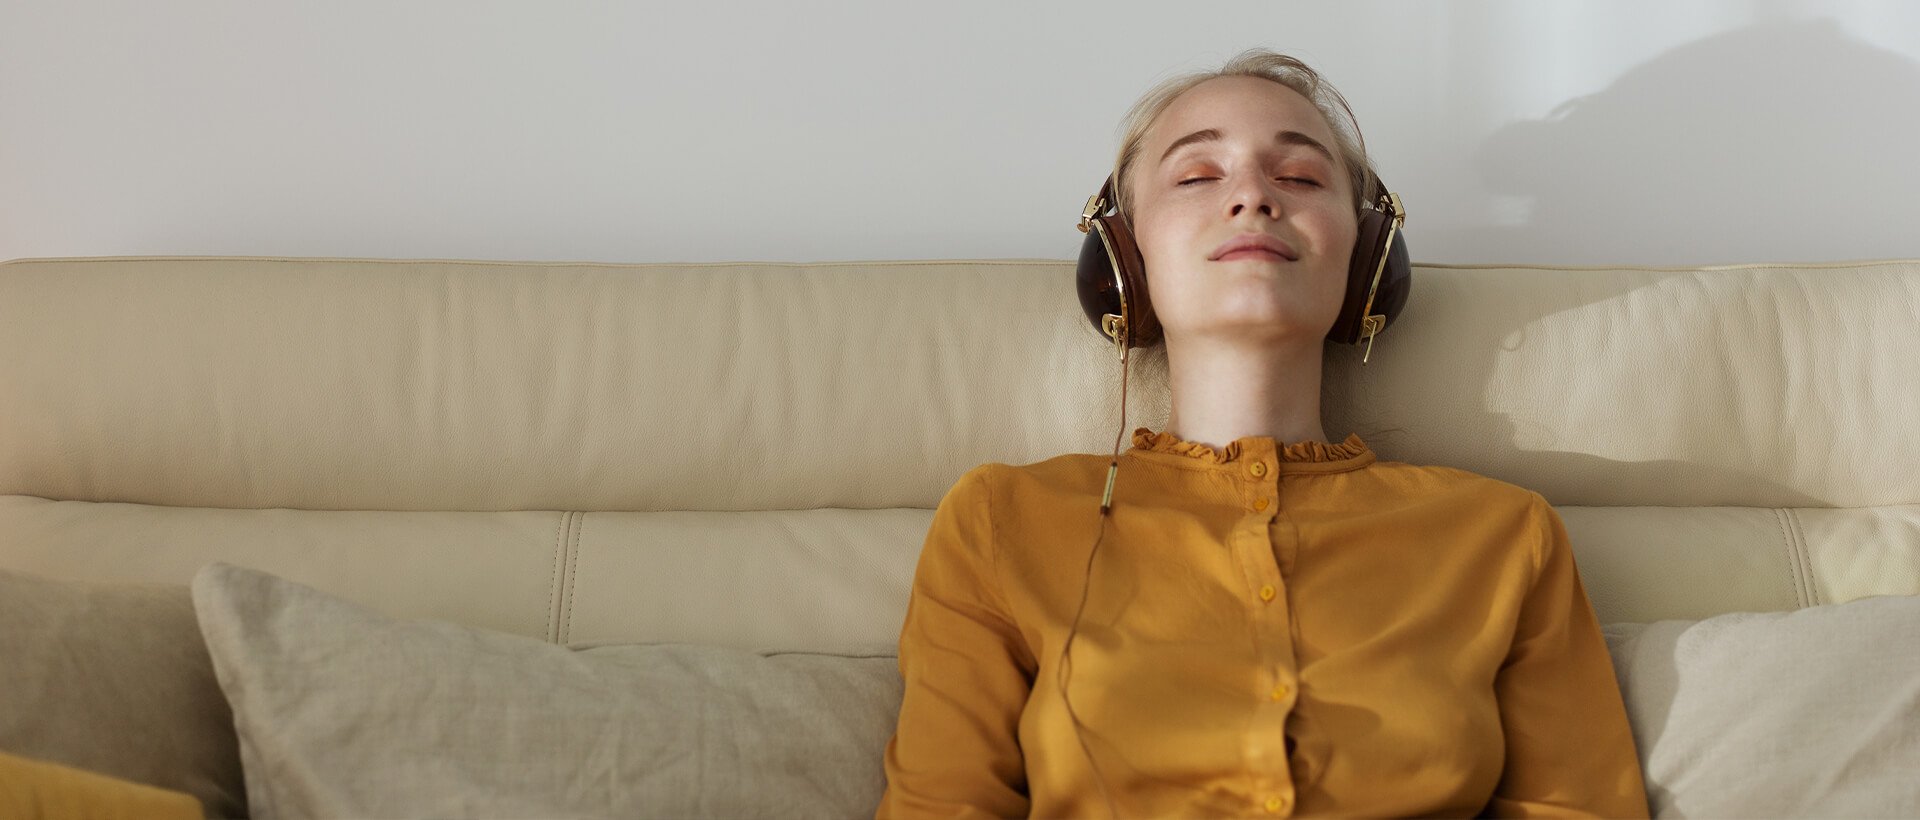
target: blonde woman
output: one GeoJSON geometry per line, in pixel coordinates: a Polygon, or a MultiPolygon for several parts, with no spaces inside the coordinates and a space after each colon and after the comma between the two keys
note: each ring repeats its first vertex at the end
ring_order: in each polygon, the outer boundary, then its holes
{"type": "Polygon", "coordinates": [[[1215,71],[1175,78],[1149,93],[1131,110],[1113,176],[1114,198],[1136,241],[1160,334],[1143,353],[1164,357],[1171,407],[1164,430],[1135,429],[1105,511],[1110,458],[1074,453],[1027,465],[983,464],[963,474],[939,505],[919,561],[898,651],[905,688],[897,729],[885,752],[886,791],[877,817],[1509,816],[1556,815],[1646,816],[1647,804],[1634,742],[1601,632],[1577,573],[1562,521],[1538,493],[1456,469],[1380,461],[1356,433],[1330,443],[1319,416],[1325,341],[1343,303],[1363,209],[1379,192],[1358,131],[1337,92],[1300,61],[1256,48],[1215,71]]]}

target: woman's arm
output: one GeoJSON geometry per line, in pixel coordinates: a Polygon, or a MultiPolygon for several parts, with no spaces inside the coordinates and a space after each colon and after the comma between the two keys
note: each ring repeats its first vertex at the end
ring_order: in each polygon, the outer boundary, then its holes
{"type": "Polygon", "coordinates": [[[1636,747],[1603,635],[1579,577],[1563,522],[1550,505],[1536,494],[1534,514],[1539,535],[1536,578],[1524,601],[1510,651],[1494,682],[1506,745],[1505,770],[1484,815],[1498,817],[1570,816],[1647,817],[1649,811],[1636,747]]]}
{"type": "Polygon", "coordinates": [[[1029,810],[1024,761],[1017,737],[1019,719],[1031,688],[1034,662],[1001,594],[996,568],[989,479],[992,465],[980,465],[962,476],[938,505],[918,563],[899,644],[899,663],[905,686],[897,728],[886,749],[884,763],[888,784],[875,817],[1025,817],[1029,810]]]}

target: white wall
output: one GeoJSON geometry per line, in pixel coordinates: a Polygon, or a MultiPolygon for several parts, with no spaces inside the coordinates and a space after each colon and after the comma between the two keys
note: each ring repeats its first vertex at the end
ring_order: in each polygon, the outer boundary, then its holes
{"type": "Polygon", "coordinates": [[[0,258],[154,254],[278,255],[625,261],[1072,258],[1082,237],[1071,225],[1113,161],[1119,116],[1151,83],[1260,44],[1299,55],[1326,73],[1353,103],[1386,180],[1403,194],[1415,261],[1682,264],[1920,257],[1914,225],[1920,180],[1920,4],[1896,2],[1228,2],[755,4],[556,2],[7,2],[0,6],[0,258]]]}

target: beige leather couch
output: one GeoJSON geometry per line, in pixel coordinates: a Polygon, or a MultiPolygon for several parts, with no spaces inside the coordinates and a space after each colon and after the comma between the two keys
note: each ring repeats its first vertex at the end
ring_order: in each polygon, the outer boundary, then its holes
{"type": "MultiPolygon", "coordinates": [[[[173,257],[13,260],[0,269],[0,569],[64,579],[184,583],[211,560],[263,569],[400,617],[440,619],[560,643],[677,642],[860,655],[893,651],[929,514],[958,474],[981,462],[1027,463],[1064,452],[1107,452],[1119,427],[1117,360],[1079,314],[1068,260],[988,260],[789,264],[638,264],[173,257]]],[[[1379,340],[1364,370],[1354,350],[1330,351],[1328,435],[1358,431],[1385,460],[1455,466],[1540,491],[1564,516],[1587,590],[1602,624],[1793,610],[1880,595],[1920,595],[1920,322],[1920,261],[1673,268],[1419,265],[1407,311],[1379,340]]],[[[1164,386],[1135,381],[1125,427],[1161,426],[1164,386]]]]}

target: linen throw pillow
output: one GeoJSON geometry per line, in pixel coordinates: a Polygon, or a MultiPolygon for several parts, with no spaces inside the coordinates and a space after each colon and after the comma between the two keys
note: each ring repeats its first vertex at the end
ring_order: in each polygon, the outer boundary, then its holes
{"type": "Polygon", "coordinates": [[[0,569],[0,751],[194,796],[212,817],[243,817],[247,814],[238,746],[230,711],[218,685],[195,615],[188,587],[179,583],[75,581],[0,569]]]}
{"type": "Polygon", "coordinates": [[[882,756],[897,717],[903,687],[895,658],[757,652],[692,644],[614,645],[575,649],[531,638],[438,621],[396,619],[264,572],[213,562],[197,573],[191,589],[217,676],[234,710],[249,802],[255,817],[871,817],[885,789],[882,756]]]}
{"type": "Polygon", "coordinates": [[[1603,627],[1639,751],[1653,817],[1920,817],[1920,637],[1920,596],[1879,596],[1783,612],[1725,614],[1699,621],[1666,620],[1647,624],[1612,623],[1603,627]]]}

